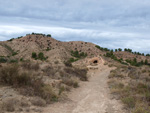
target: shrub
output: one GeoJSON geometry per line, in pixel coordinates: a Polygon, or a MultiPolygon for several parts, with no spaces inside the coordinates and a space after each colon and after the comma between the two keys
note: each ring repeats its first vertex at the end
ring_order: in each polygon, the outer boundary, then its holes
{"type": "Polygon", "coordinates": [[[74,62],[80,60],[78,59],[71,58],[70,57],[69,62],[74,62]]]}
{"type": "Polygon", "coordinates": [[[19,61],[16,59],[12,59],[8,62],[13,63],[17,63],[19,61]]]}
{"type": "Polygon", "coordinates": [[[13,86],[17,88],[24,88],[24,89],[26,93],[26,95],[34,96],[32,95],[38,96],[42,98],[47,101],[48,104],[51,101],[55,101],[59,98],[57,96],[52,89],[53,88],[49,85],[44,84],[44,81],[43,83],[42,78],[37,78],[37,76],[35,75],[30,75],[29,73],[25,73],[21,74],[19,72],[19,66],[14,64],[15,65],[10,65],[6,67],[2,67],[0,71],[0,83],[13,86]],[[29,91],[27,90],[30,89],[29,91]]]}
{"type": "Polygon", "coordinates": [[[65,63],[64,61],[65,66],[70,67],[72,67],[72,65],[70,61],[66,61],[65,63]]]}
{"type": "Polygon", "coordinates": [[[35,70],[36,71],[40,69],[40,67],[38,63],[25,62],[24,61],[21,65],[24,69],[31,70],[35,70]]]}
{"type": "Polygon", "coordinates": [[[34,52],[32,52],[32,58],[36,59],[37,58],[37,54],[34,52]]]}
{"type": "Polygon", "coordinates": [[[51,34],[48,34],[47,37],[51,37],[51,34]]]}
{"type": "Polygon", "coordinates": [[[46,51],[47,51],[51,50],[51,48],[47,47],[46,51]]]}
{"type": "Polygon", "coordinates": [[[111,51],[107,48],[105,48],[98,46],[100,45],[96,45],[95,47],[103,51],[111,51]]]}
{"type": "Polygon", "coordinates": [[[38,59],[43,60],[44,59],[44,55],[41,51],[38,55],[38,59]]]}
{"type": "Polygon", "coordinates": [[[17,55],[18,53],[17,52],[13,52],[12,55],[13,56],[17,55]]]}
{"type": "Polygon", "coordinates": [[[12,65],[8,65],[6,68],[6,66],[1,68],[0,73],[0,82],[4,84],[12,85],[16,84],[16,76],[20,75],[19,74],[18,72],[19,70],[18,65],[14,64],[15,65],[10,66],[12,65]]]}
{"type": "Polygon", "coordinates": [[[88,54],[83,52],[79,53],[76,49],[76,51],[71,51],[71,55],[74,57],[79,58],[85,58],[87,55],[88,54]]]}
{"type": "Polygon", "coordinates": [[[5,111],[10,112],[14,112],[15,111],[15,107],[17,100],[12,98],[10,99],[9,99],[2,104],[2,109],[5,111]]]}
{"type": "Polygon", "coordinates": [[[135,107],[136,100],[132,97],[124,97],[123,99],[122,97],[122,102],[128,106],[126,107],[133,108],[135,107]]]}
{"type": "Polygon", "coordinates": [[[30,100],[33,105],[37,106],[42,107],[46,106],[46,101],[43,99],[39,97],[35,97],[30,100]]]}
{"type": "Polygon", "coordinates": [[[50,103],[52,101],[57,101],[58,99],[58,97],[54,92],[51,86],[49,85],[45,85],[41,86],[42,87],[35,89],[37,90],[37,94],[45,100],[46,100],[47,103],[50,103]]]}
{"type": "Polygon", "coordinates": [[[72,79],[68,78],[64,78],[62,81],[62,83],[67,84],[65,85],[71,86],[75,88],[79,87],[78,82],[72,79]]]}
{"type": "Polygon", "coordinates": [[[12,38],[7,41],[13,41],[15,39],[13,38],[12,38]]]}
{"type": "Polygon", "coordinates": [[[36,59],[35,60],[39,59],[41,60],[45,60],[49,57],[44,57],[44,55],[41,51],[38,55],[37,57],[37,55],[34,51],[32,54],[32,58],[36,59]]]}
{"type": "Polygon", "coordinates": [[[60,96],[62,92],[65,91],[64,85],[63,87],[62,85],[59,89],[59,94],[60,96]]]}
{"type": "Polygon", "coordinates": [[[32,78],[28,75],[30,74],[24,73],[23,74],[16,76],[16,81],[17,83],[16,84],[21,86],[18,87],[23,86],[29,85],[27,86],[31,85],[32,80],[31,82],[32,78]]]}
{"type": "Polygon", "coordinates": [[[4,58],[0,58],[0,63],[6,63],[7,61],[8,60],[4,58]]]}
{"type": "Polygon", "coordinates": [[[22,58],[20,58],[20,61],[24,61],[24,59],[22,58]]]}
{"type": "Polygon", "coordinates": [[[81,79],[79,80],[86,81],[88,80],[87,73],[87,69],[83,69],[73,68],[68,68],[70,67],[64,69],[66,73],[71,74],[72,74],[77,77],[81,79]]]}

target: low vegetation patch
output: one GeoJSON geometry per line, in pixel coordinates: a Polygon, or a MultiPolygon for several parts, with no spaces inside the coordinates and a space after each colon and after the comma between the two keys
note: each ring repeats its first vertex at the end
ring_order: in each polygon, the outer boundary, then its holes
{"type": "Polygon", "coordinates": [[[81,79],[79,80],[86,81],[88,80],[87,73],[87,69],[84,69],[72,68],[69,67],[64,69],[66,73],[71,74],[79,78],[81,79]]]}
{"type": "Polygon", "coordinates": [[[19,73],[19,66],[16,64],[12,64],[14,65],[9,65],[6,67],[2,67],[0,70],[0,83],[4,85],[9,85],[14,87],[15,88],[23,88],[26,93],[26,95],[34,96],[38,96],[44,99],[48,103],[55,100],[56,101],[58,97],[57,96],[54,92],[51,86],[50,85],[46,85],[42,80],[42,78],[37,78],[37,75],[33,75],[30,73],[19,73]],[[30,89],[30,91],[27,90],[30,89]]]}
{"type": "Polygon", "coordinates": [[[128,65],[129,64],[133,66],[137,66],[137,67],[145,65],[149,65],[148,60],[143,61],[142,59],[139,63],[135,57],[133,60],[126,59],[125,62],[122,58],[118,59],[114,54],[113,51],[109,51],[111,52],[108,52],[103,56],[108,57],[109,57],[114,60],[120,62],[121,64],[128,65]]]}
{"type": "Polygon", "coordinates": [[[150,81],[147,80],[150,79],[148,68],[144,67],[145,68],[144,71],[140,68],[138,67],[128,67],[130,66],[125,67],[121,66],[123,67],[120,67],[115,70],[111,71],[110,76],[109,74],[109,79],[110,79],[108,83],[112,93],[118,96],[120,99],[125,105],[127,109],[133,113],[150,113],[150,81]],[[115,76],[121,73],[124,77],[123,76],[122,80],[118,80],[118,76],[115,76]],[[123,72],[120,70],[124,70],[123,72]]]}
{"type": "Polygon", "coordinates": [[[38,54],[37,56],[36,52],[32,52],[32,57],[33,59],[38,60],[38,59],[43,61],[47,59],[49,57],[45,57],[43,53],[42,52],[38,53],[38,54]]]}
{"type": "Polygon", "coordinates": [[[103,51],[110,51],[110,49],[101,47],[98,45],[95,46],[95,47],[103,51]]]}
{"type": "Polygon", "coordinates": [[[79,58],[84,58],[88,55],[86,54],[88,53],[80,52],[76,50],[77,51],[71,51],[71,55],[76,58],[81,59],[79,58]]]}

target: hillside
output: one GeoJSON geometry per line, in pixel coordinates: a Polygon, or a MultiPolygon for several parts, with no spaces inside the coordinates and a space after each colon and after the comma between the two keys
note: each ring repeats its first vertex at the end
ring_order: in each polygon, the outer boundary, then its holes
{"type": "Polygon", "coordinates": [[[14,113],[19,112],[29,112],[33,113],[42,112],[49,113],[49,110],[56,111],[54,112],[59,113],[63,109],[67,113],[71,112],[75,113],[81,112],[82,110],[86,113],[90,111],[103,113],[112,111],[114,113],[126,112],[141,113],[149,113],[149,98],[150,93],[149,90],[150,72],[149,74],[150,56],[148,55],[144,55],[137,52],[132,52],[131,49],[125,49],[125,51],[118,49],[114,51],[107,48],[104,48],[89,42],[78,41],[62,42],[55,39],[51,37],[51,35],[40,34],[36,33],[32,33],[18,38],[0,42],[0,110],[3,113],[12,112],[14,113]],[[99,99],[95,101],[95,106],[91,106],[94,104],[83,104],[86,103],[91,103],[97,98],[99,99]],[[121,103],[116,99],[120,99],[125,106],[124,108],[122,104],[118,107],[114,107],[119,105],[121,103]],[[140,88],[138,91],[136,87],[132,86],[132,84],[140,88]],[[147,102],[144,107],[143,102],[147,102]],[[48,104],[53,104],[53,108],[48,104]],[[72,101],[68,103],[69,98],[72,101]],[[61,108],[57,107],[61,105],[61,108]],[[136,109],[139,107],[141,109],[136,109]],[[144,112],[139,112],[143,110],[144,112]],[[54,104],[57,101],[58,103],[54,104]],[[81,104],[83,108],[80,106],[81,104]]]}
{"type": "Polygon", "coordinates": [[[8,41],[0,42],[0,56],[7,57],[9,57],[13,59],[21,59],[19,58],[27,59],[31,59],[32,52],[37,52],[35,53],[43,52],[45,56],[48,56],[48,61],[51,61],[51,59],[59,59],[64,60],[71,57],[70,55],[70,51],[77,51],[87,53],[88,55],[89,56],[102,54],[104,53],[96,48],[95,49],[95,44],[90,43],[86,42],[77,41],[65,42],[61,42],[56,40],[51,37],[44,35],[40,34],[42,35],[30,34],[32,35],[29,35],[22,37],[18,39],[14,39],[10,41],[8,41]]]}

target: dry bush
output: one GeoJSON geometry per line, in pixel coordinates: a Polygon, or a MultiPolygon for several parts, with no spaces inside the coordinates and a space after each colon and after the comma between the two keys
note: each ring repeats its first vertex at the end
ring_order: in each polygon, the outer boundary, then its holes
{"type": "MultiPolygon", "coordinates": [[[[132,66],[124,68],[120,67],[120,69],[117,68],[116,70],[111,72],[109,79],[110,79],[108,83],[110,88],[113,93],[113,94],[117,94],[118,96],[126,106],[127,109],[133,113],[150,113],[150,78],[146,72],[148,72],[148,69],[144,68],[144,70],[144,71],[142,70],[143,68],[133,67],[130,67],[132,66]],[[128,77],[121,81],[124,81],[127,78],[128,81],[129,82],[124,85],[123,84],[119,84],[117,80],[117,76],[115,76],[115,75],[119,74],[122,69],[124,73],[122,73],[128,75],[128,77]]],[[[125,82],[121,82],[123,83],[125,82]]]]}
{"type": "Polygon", "coordinates": [[[69,61],[65,61],[64,63],[66,67],[72,67],[72,63],[68,60],[69,61]]]}
{"type": "Polygon", "coordinates": [[[79,87],[79,85],[77,81],[71,78],[63,78],[62,81],[62,83],[67,84],[65,85],[71,86],[75,88],[79,87]]]}
{"type": "Polygon", "coordinates": [[[110,67],[111,67],[115,66],[112,64],[107,65],[110,67]]]}
{"type": "Polygon", "coordinates": [[[52,66],[48,66],[43,69],[42,70],[46,75],[47,76],[52,77],[50,78],[55,78],[55,76],[54,76],[56,72],[54,68],[52,66]]]}
{"type": "Polygon", "coordinates": [[[40,78],[35,75],[30,75],[30,73],[25,73],[21,74],[19,73],[19,69],[18,65],[8,65],[10,66],[4,67],[0,70],[0,80],[2,84],[10,85],[15,87],[16,88],[24,89],[19,91],[24,92],[25,92],[24,94],[31,96],[38,96],[44,99],[49,103],[51,101],[57,100],[58,97],[57,96],[54,92],[51,86],[49,85],[44,84],[44,81],[43,83],[42,78],[40,78]]]}
{"type": "Polygon", "coordinates": [[[105,62],[104,65],[108,65],[109,64],[105,62]]]}
{"type": "Polygon", "coordinates": [[[109,75],[108,78],[125,78],[125,76],[124,75],[119,73],[119,74],[114,70],[112,70],[109,75]]]}
{"type": "Polygon", "coordinates": [[[31,70],[35,70],[36,71],[40,69],[40,67],[38,63],[25,62],[24,61],[21,65],[24,69],[31,70]]]}
{"type": "Polygon", "coordinates": [[[144,69],[143,68],[142,73],[146,73],[146,69],[144,69]]]}
{"type": "Polygon", "coordinates": [[[31,99],[30,98],[30,102],[35,106],[43,107],[46,106],[46,101],[43,99],[39,97],[35,97],[31,99]]]}
{"type": "Polygon", "coordinates": [[[0,70],[0,81],[2,84],[6,84],[11,85],[17,84],[16,81],[16,77],[19,76],[19,69],[18,65],[14,64],[12,65],[8,65],[4,67],[3,66],[0,70]]]}
{"type": "Polygon", "coordinates": [[[3,102],[2,106],[2,110],[5,111],[10,112],[14,112],[15,110],[15,105],[18,104],[18,100],[13,98],[9,99],[4,102],[3,102]]]}
{"type": "Polygon", "coordinates": [[[25,86],[27,85],[31,85],[31,80],[32,80],[30,75],[26,73],[24,73],[20,74],[19,71],[19,66],[16,64],[12,64],[14,65],[10,65],[3,67],[0,71],[0,80],[1,84],[11,85],[17,87],[25,86]]]}
{"type": "Polygon", "coordinates": [[[30,105],[27,100],[24,99],[20,101],[20,106],[23,107],[29,107],[30,105]]]}
{"type": "Polygon", "coordinates": [[[126,105],[128,106],[126,107],[133,108],[134,108],[136,103],[136,101],[134,97],[130,96],[126,97],[124,97],[122,98],[122,102],[126,105]]]}
{"type": "Polygon", "coordinates": [[[79,80],[86,81],[88,80],[87,73],[87,69],[83,69],[73,68],[71,68],[68,67],[64,69],[65,72],[71,75],[73,75],[79,78],[81,79],[79,80]]]}
{"type": "Polygon", "coordinates": [[[150,107],[149,109],[148,105],[144,104],[145,105],[139,106],[139,105],[133,109],[132,113],[150,113],[150,107]]]}
{"type": "Polygon", "coordinates": [[[38,95],[45,100],[46,100],[47,103],[50,103],[52,101],[57,101],[58,99],[58,95],[55,94],[57,93],[55,93],[50,85],[45,85],[38,90],[39,92],[39,94],[38,95]]]}

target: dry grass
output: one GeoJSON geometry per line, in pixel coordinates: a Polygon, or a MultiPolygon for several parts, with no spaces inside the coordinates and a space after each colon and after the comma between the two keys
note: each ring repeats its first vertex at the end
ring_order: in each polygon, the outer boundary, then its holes
{"type": "Polygon", "coordinates": [[[23,69],[31,70],[35,70],[36,71],[40,69],[39,64],[37,63],[25,62],[24,62],[20,65],[24,68],[23,69]]]}
{"type": "Polygon", "coordinates": [[[43,83],[41,76],[40,78],[35,75],[30,75],[30,73],[24,73],[20,74],[19,71],[19,67],[16,63],[15,65],[11,65],[4,67],[0,70],[0,80],[2,84],[10,85],[16,88],[20,88],[23,89],[25,93],[24,94],[32,96],[38,96],[46,100],[48,104],[49,102],[50,104],[50,101],[56,100],[57,96],[54,92],[51,86],[49,85],[44,84],[44,81],[43,83]]]}
{"type": "Polygon", "coordinates": [[[39,97],[35,97],[30,100],[30,101],[34,106],[45,107],[46,105],[46,101],[43,99],[39,97]]]}
{"type": "Polygon", "coordinates": [[[134,67],[120,67],[115,70],[111,71],[109,78],[110,79],[108,83],[112,93],[116,95],[117,94],[120,99],[126,106],[126,108],[128,108],[130,112],[135,113],[150,113],[150,81],[149,71],[145,69],[147,69],[146,67],[143,72],[142,68],[134,67]],[[123,76],[128,75],[128,76],[119,81],[118,80],[118,73],[120,73],[122,72],[123,76]],[[128,83],[124,82],[128,80],[128,83]],[[123,72],[121,71],[123,70],[123,72]]]}
{"type": "MultiPolygon", "coordinates": [[[[51,65],[43,65],[46,67],[39,66],[41,65],[37,63],[27,62],[20,62],[22,63],[18,63],[3,65],[0,69],[0,84],[4,86],[6,85],[16,89],[19,93],[25,96],[32,97],[37,97],[29,101],[29,100],[22,102],[20,100],[20,105],[17,105],[24,109],[20,109],[21,111],[29,108],[30,104],[30,102],[35,106],[40,106],[44,107],[47,104],[54,103],[52,102],[58,101],[59,98],[65,98],[66,93],[64,92],[70,91],[70,88],[75,88],[79,87],[79,80],[86,81],[88,80],[87,73],[87,69],[80,69],[73,67],[63,67],[51,65]],[[52,83],[56,80],[61,81],[55,84],[55,87],[52,83]],[[44,76],[49,80],[45,82],[44,76]]],[[[20,108],[16,109],[16,106],[12,106],[15,104],[10,103],[6,103],[3,105],[4,111],[14,111],[14,112],[20,108]],[[8,108],[4,105],[11,106],[8,108]]]]}
{"type": "Polygon", "coordinates": [[[70,78],[64,78],[62,81],[62,83],[67,84],[65,85],[71,86],[75,88],[79,87],[79,86],[78,82],[74,79],[70,78]]]}
{"type": "Polygon", "coordinates": [[[81,80],[83,81],[87,81],[88,80],[87,73],[87,69],[83,69],[73,68],[68,67],[64,69],[65,72],[72,75],[77,77],[81,80]]]}
{"type": "Polygon", "coordinates": [[[10,112],[14,112],[15,110],[15,104],[16,106],[18,104],[18,100],[16,99],[12,98],[10,99],[9,99],[4,102],[3,102],[2,106],[2,110],[5,111],[10,112]]]}

